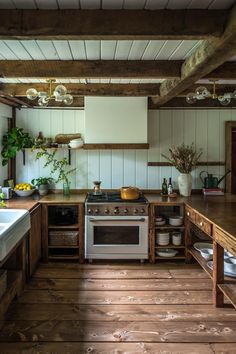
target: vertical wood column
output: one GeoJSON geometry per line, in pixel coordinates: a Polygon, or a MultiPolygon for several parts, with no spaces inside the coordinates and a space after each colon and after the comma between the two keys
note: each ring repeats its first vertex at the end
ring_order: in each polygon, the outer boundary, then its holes
{"type": "Polygon", "coordinates": [[[155,263],[155,205],[153,204],[151,204],[149,214],[149,257],[150,263],[155,263]]]}
{"type": "MultiPolygon", "coordinates": [[[[13,158],[9,160],[8,165],[8,179],[13,179],[15,183],[16,175],[16,160],[17,159],[13,158]]],[[[12,118],[9,118],[8,121],[8,131],[16,127],[16,108],[14,107],[12,107],[12,118]]]]}
{"type": "Polygon", "coordinates": [[[223,307],[224,305],[224,296],[220,289],[218,288],[218,284],[223,284],[224,282],[224,250],[214,239],[213,242],[213,304],[217,307],[223,307]]]}
{"type": "Polygon", "coordinates": [[[41,223],[42,231],[42,259],[44,262],[48,262],[48,205],[46,204],[42,204],[42,225],[41,223]]]}
{"type": "Polygon", "coordinates": [[[84,261],[84,204],[80,204],[78,205],[79,219],[79,263],[83,263],[84,261]]]}

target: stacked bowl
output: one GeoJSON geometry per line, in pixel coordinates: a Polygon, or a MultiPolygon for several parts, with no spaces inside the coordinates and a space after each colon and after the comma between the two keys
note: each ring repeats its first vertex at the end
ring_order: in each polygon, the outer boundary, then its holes
{"type": "Polygon", "coordinates": [[[70,141],[69,146],[72,148],[81,148],[83,145],[83,140],[80,138],[76,139],[74,139],[70,141]]]}

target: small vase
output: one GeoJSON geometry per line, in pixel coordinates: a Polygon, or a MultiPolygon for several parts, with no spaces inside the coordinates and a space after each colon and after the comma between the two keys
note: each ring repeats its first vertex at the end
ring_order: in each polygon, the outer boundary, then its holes
{"type": "Polygon", "coordinates": [[[38,187],[38,191],[40,196],[44,196],[48,194],[49,186],[48,184],[43,184],[45,185],[39,185],[38,187]]]}
{"type": "Polygon", "coordinates": [[[70,195],[70,182],[64,182],[63,185],[63,195],[68,196],[70,195]]]}
{"type": "Polygon", "coordinates": [[[179,191],[181,196],[186,196],[186,197],[191,195],[192,183],[192,177],[190,173],[180,173],[180,175],[178,177],[178,181],[179,191]]]}

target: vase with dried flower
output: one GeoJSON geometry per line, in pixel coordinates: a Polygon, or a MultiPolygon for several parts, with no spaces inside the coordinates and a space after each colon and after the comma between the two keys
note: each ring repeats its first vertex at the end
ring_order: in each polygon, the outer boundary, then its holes
{"type": "Polygon", "coordinates": [[[180,195],[185,196],[190,196],[192,187],[192,179],[191,172],[196,166],[198,161],[202,154],[202,149],[197,150],[193,142],[191,145],[185,145],[184,143],[179,146],[174,147],[169,149],[170,157],[163,154],[161,155],[165,158],[181,173],[178,177],[178,183],[180,195]]]}

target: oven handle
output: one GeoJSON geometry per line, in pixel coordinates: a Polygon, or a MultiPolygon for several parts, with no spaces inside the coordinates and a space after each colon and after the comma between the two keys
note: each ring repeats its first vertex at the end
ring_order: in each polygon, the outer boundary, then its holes
{"type": "Polygon", "coordinates": [[[117,222],[121,221],[125,222],[123,221],[128,222],[126,221],[131,222],[144,222],[146,221],[145,218],[133,219],[110,219],[106,218],[102,219],[89,218],[89,221],[94,223],[98,222],[109,221],[109,222],[112,221],[117,222]]]}

